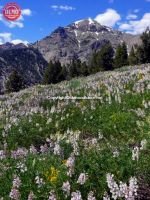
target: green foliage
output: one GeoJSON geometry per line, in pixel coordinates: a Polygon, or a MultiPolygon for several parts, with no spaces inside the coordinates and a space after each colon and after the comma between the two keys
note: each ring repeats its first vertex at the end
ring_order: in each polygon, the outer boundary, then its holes
{"type": "Polygon", "coordinates": [[[97,61],[97,56],[98,52],[96,53],[97,52],[93,53],[90,63],[89,71],[91,75],[92,74],[93,74],[99,71],[100,71],[97,61]]]}
{"type": "Polygon", "coordinates": [[[133,46],[132,48],[129,55],[128,59],[129,61],[129,65],[132,65],[130,66],[138,64],[138,59],[135,52],[133,46]]]}
{"type": "Polygon", "coordinates": [[[89,70],[87,65],[86,62],[83,62],[83,63],[78,59],[73,59],[70,64],[64,65],[62,66],[60,62],[59,61],[55,62],[53,62],[51,61],[45,71],[43,80],[43,84],[49,84],[53,83],[54,84],[60,82],[64,80],[69,80],[75,77],[83,76],[87,76],[89,74],[89,70]]]}
{"type": "MultiPolygon", "coordinates": [[[[59,131],[62,134],[67,131],[68,128],[72,130],[81,130],[84,137],[86,137],[85,133],[91,133],[96,135],[100,129],[106,138],[110,141],[112,136],[116,138],[116,142],[114,139],[114,145],[119,142],[118,146],[124,143],[128,144],[128,141],[134,141],[136,135],[136,139],[141,140],[140,134],[141,130],[136,123],[139,118],[135,113],[127,110],[134,109],[142,107],[143,98],[148,100],[150,98],[149,94],[145,94],[141,95],[136,94],[136,95],[129,94],[127,95],[123,95],[122,98],[123,100],[121,106],[113,100],[112,105],[102,105],[97,101],[95,110],[89,109],[90,103],[88,100],[79,100],[81,107],[86,105],[86,111],[82,114],[80,107],[76,107],[73,102],[64,108],[63,114],[64,116],[69,115],[63,120],[61,120],[61,115],[57,117],[56,113],[51,114],[47,117],[39,114],[33,115],[32,117],[26,118],[21,119],[19,124],[12,126],[10,132],[12,133],[8,135],[7,142],[10,148],[15,148],[23,146],[28,148],[32,143],[36,146],[40,146],[44,141],[48,137],[49,133],[54,134],[59,131]],[[51,118],[51,122],[47,124],[48,118],[51,118]],[[57,122],[59,124],[56,126],[57,122]],[[21,130],[18,128],[21,127],[21,130]]],[[[39,105],[46,110],[52,108],[52,106],[57,105],[56,100],[54,103],[51,101],[45,100],[39,105]]],[[[72,88],[76,88],[79,86],[79,82],[71,81],[72,88]]],[[[145,121],[145,129],[143,126],[143,130],[148,128],[145,121]]],[[[142,117],[140,120],[142,121],[142,117]]]]}
{"type": "Polygon", "coordinates": [[[82,76],[88,76],[89,74],[89,66],[85,63],[87,62],[83,62],[81,65],[81,67],[80,71],[82,76]]]}
{"type": "Polygon", "coordinates": [[[32,191],[37,199],[48,199],[50,191],[54,191],[58,200],[70,200],[72,196],[66,197],[62,190],[62,186],[67,180],[71,186],[71,192],[80,191],[83,199],[87,199],[88,193],[92,190],[96,199],[102,200],[106,192],[112,197],[106,181],[106,174],[110,173],[114,175],[114,179],[118,185],[121,181],[129,186],[129,179],[134,176],[142,183],[144,187],[150,185],[150,158],[149,154],[150,146],[150,109],[149,104],[150,94],[147,88],[149,82],[143,78],[148,76],[147,69],[141,67],[142,73],[138,70],[133,71],[132,76],[129,70],[125,72],[111,73],[101,73],[101,75],[92,76],[87,78],[80,78],[76,79],[56,85],[35,87],[29,90],[20,92],[17,101],[12,103],[10,113],[6,105],[10,105],[14,94],[6,95],[0,102],[1,109],[0,122],[0,151],[7,142],[6,157],[1,159],[0,166],[0,196],[7,200],[10,199],[9,195],[12,188],[12,183],[15,175],[20,177],[22,184],[18,189],[21,194],[21,199],[28,199],[28,195],[32,191]],[[100,95],[101,99],[88,100],[84,99],[78,100],[58,100],[54,101],[48,98],[50,94],[50,89],[55,90],[57,96],[95,96],[97,91],[100,95]],[[65,163],[76,148],[78,152],[75,156],[75,162],[73,168],[73,176],[67,176],[68,168],[65,163]],[[28,154],[23,157],[12,159],[12,150],[16,150],[23,147],[27,148],[28,154]],[[132,160],[132,151],[134,147],[140,147],[142,140],[146,140],[146,145],[143,149],[139,148],[139,160],[132,160]],[[88,173],[88,178],[84,184],[80,185],[77,181],[81,173],[88,173]],[[59,155],[54,155],[54,148],[56,144],[59,144],[61,150],[59,155]],[[35,180],[37,176],[45,182],[39,187],[35,180]],[[32,144],[38,152],[31,153],[30,150],[32,144]],[[46,148],[46,152],[40,152],[41,144],[46,148]],[[56,172],[53,177],[49,176],[52,170],[56,172]],[[142,85],[136,89],[135,86],[141,82],[142,79],[142,85]],[[9,124],[13,120],[17,122],[9,124]],[[55,183],[50,179],[56,179],[55,183]],[[120,95],[120,101],[117,100],[120,95]],[[3,120],[1,123],[1,114],[3,120]],[[14,118],[13,113],[16,114],[14,118]]]}
{"type": "Polygon", "coordinates": [[[142,43],[142,45],[137,48],[137,54],[139,61],[139,63],[150,63],[150,31],[148,27],[144,33],[143,33],[141,37],[142,43]]]}
{"type": "Polygon", "coordinates": [[[78,88],[81,84],[79,80],[77,79],[74,80],[74,79],[70,81],[69,84],[70,88],[73,89],[78,88]]]}
{"type": "Polygon", "coordinates": [[[45,71],[43,80],[43,84],[53,84],[51,83],[55,84],[63,80],[64,80],[64,78],[62,72],[62,67],[60,62],[59,61],[55,61],[55,62],[50,61],[50,64],[49,62],[48,66],[45,71]]]}
{"type": "Polygon", "coordinates": [[[8,79],[6,83],[6,91],[9,92],[17,92],[22,89],[23,89],[25,85],[24,84],[23,77],[17,72],[19,71],[14,70],[10,75],[8,78],[8,79]]]}
{"type": "Polygon", "coordinates": [[[69,67],[69,75],[70,79],[76,77],[81,76],[81,65],[82,65],[80,60],[78,59],[73,59],[70,64],[69,67]]]}
{"type": "Polygon", "coordinates": [[[90,69],[90,73],[95,73],[99,71],[103,71],[112,70],[113,68],[113,61],[114,51],[110,43],[108,43],[104,45],[101,49],[101,50],[96,53],[94,53],[92,59],[90,69]]]}
{"type": "Polygon", "coordinates": [[[89,71],[88,66],[86,63],[87,62],[83,62],[82,64],[81,60],[77,59],[73,59],[69,65],[68,66],[68,75],[69,79],[76,77],[86,76],[89,75],[89,71]]]}
{"type": "Polygon", "coordinates": [[[142,45],[137,47],[136,48],[136,52],[132,46],[132,48],[128,57],[128,55],[126,43],[124,41],[123,43],[118,45],[117,50],[116,48],[115,59],[114,56],[114,51],[110,43],[108,42],[104,45],[102,47],[98,52],[94,52],[91,59],[88,64],[85,62],[82,63],[81,60],[74,58],[70,63],[65,66],[62,67],[60,62],[59,61],[55,62],[50,62],[45,72],[43,82],[45,84],[57,83],[63,80],[69,80],[75,77],[84,76],[85,76],[102,71],[112,70],[115,68],[120,68],[123,66],[127,66],[128,64],[133,65],[150,62],[150,54],[149,56],[150,48],[150,32],[148,28],[143,34],[141,37],[142,41],[142,45]]]}
{"type": "Polygon", "coordinates": [[[143,58],[144,51],[142,47],[143,46],[138,46],[136,50],[136,55],[138,59],[138,64],[142,64],[146,61],[144,61],[144,56],[143,58]]]}
{"type": "Polygon", "coordinates": [[[115,68],[120,68],[120,67],[128,65],[128,58],[127,47],[124,41],[121,46],[121,44],[119,44],[116,50],[115,59],[114,58],[114,63],[115,67],[114,65],[115,68]]]}

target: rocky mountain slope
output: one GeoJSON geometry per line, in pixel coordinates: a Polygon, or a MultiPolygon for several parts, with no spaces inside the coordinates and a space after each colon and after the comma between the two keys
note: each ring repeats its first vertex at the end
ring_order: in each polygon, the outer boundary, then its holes
{"type": "Polygon", "coordinates": [[[128,49],[129,51],[134,44],[139,44],[140,40],[139,36],[135,36],[118,31],[105,26],[100,25],[99,23],[94,20],[90,19],[87,19],[85,20],[78,21],[69,25],[65,27],[60,27],[58,28],[48,36],[41,40],[33,44],[33,47],[38,49],[42,54],[47,61],[60,59],[59,60],[63,63],[67,63],[74,58],[79,58],[83,61],[87,61],[90,57],[94,51],[100,49],[103,44],[107,41],[110,41],[114,48],[119,44],[124,41],[128,44],[128,49]]]}
{"type": "Polygon", "coordinates": [[[31,47],[28,47],[22,44],[14,45],[10,43],[6,43],[6,44],[0,46],[0,93],[2,93],[5,89],[5,82],[9,75],[11,73],[13,69],[17,69],[23,76],[25,81],[26,86],[29,86],[38,83],[42,80],[44,69],[46,68],[47,64],[47,63],[39,51],[31,47]]]}
{"type": "Polygon", "coordinates": [[[128,50],[131,50],[132,45],[140,43],[139,36],[135,36],[117,31],[105,26],[100,25],[99,23],[91,19],[86,19],[71,24],[65,27],[60,27],[58,28],[48,36],[41,40],[27,46],[23,44],[14,45],[10,43],[7,43],[3,45],[0,45],[0,93],[2,93],[4,89],[4,84],[8,76],[14,68],[24,75],[25,81],[27,86],[40,82],[42,78],[44,70],[50,60],[60,60],[64,64],[68,63],[74,58],[79,58],[83,61],[88,61],[93,53],[101,48],[106,42],[110,41],[115,49],[119,43],[125,41],[128,46],[128,50]]]}

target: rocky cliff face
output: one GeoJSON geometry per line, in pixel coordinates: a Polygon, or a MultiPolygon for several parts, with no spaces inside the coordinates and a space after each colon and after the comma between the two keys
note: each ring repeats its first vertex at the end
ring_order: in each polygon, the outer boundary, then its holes
{"type": "Polygon", "coordinates": [[[46,68],[47,64],[47,63],[39,51],[35,49],[30,47],[26,47],[24,44],[14,45],[10,43],[7,43],[3,45],[0,45],[0,93],[4,93],[3,92],[5,89],[5,83],[9,75],[12,71],[14,69],[18,70],[23,76],[25,81],[26,86],[29,86],[38,83],[42,80],[44,69],[46,68]]]}
{"type": "Polygon", "coordinates": [[[120,43],[124,41],[127,43],[129,51],[133,45],[140,42],[140,40],[139,36],[135,36],[117,31],[105,26],[100,25],[99,23],[91,19],[87,19],[85,20],[78,21],[69,25],[65,27],[60,27],[56,29],[53,33],[41,40],[33,44],[33,47],[38,49],[42,54],[45,59],[49,62],[51,60],[58,60],[58,59],[63,63],[65,64],[69,62],[74,58],[79,58],[83,61],[87,61],[91,56],[93,52],[99,50],[106,41],[110,41],[114,48],[120,43]]]}

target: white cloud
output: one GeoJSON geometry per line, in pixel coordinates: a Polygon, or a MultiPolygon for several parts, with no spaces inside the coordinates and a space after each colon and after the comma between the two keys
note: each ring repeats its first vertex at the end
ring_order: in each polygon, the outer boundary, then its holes
{"type": "Polygon", "coordinates": [[[137,19],[137,15],[133,14],[128,14],[130,15],[127,15],[126,19],[129,20],[133,19],[137,19]]]}
{"type": "Polygon", "coordinates": [[[96,16],[95,20],[101,24],[102,25],[104,25],[112,27],[119,21],[121,20],[121,17],[119,13],[115,10],[111,9],[107,9],[105,12],[96,16]]]}
{"type": "Polygon", "coordinates": [[[11,40],[11,38],[12,34],[10,33],[3,32],[5,33],[0,33],[0,44],[7,43],[5,42],[10,42],[11,40]]]}
{"type": "Polygon", "coordinates": [[[22,15],[25,16],[31,16],[32,15],[32,11],[29,9],[23,9],[22,11],[22,15]]]}
{"type": "Polygon", "coordinates": [[[24,25],[22,21],[23,20],[19,20],[21,19],[15,21],[11,21],[5,20],[1,14],[0,15],[0,21],[2,21],[4,25],[5,24],[7,27],[12,28],[16,27],[23,28],[24,26],[24,25]]]}
{"type": "Polygon", "coordinates": [[[23,24],[24,18],[24,16],[31,16],[32,15],[32,11],[29,9],[23,9],[22,12],[22,14],[18,20],[14,21],[9,21],[4,18],[2,14],[0,14],[0,21],[8,27],[11,28],[16,28],[14,27],[23,28],[24,26],[24,22],[23,24]]]}
{"type": "Polygon", "coordinates": [[[71,6],[65,5],[52,5],[51,8],[56,11],[71,11],[76,10],[76,8],[71,6]]]}
{"type": "Polygon", "coordinates": [[[5,44],[3,43],[9,42],[15,44],[23,43],[23,44],[27,45],[29,42],[25,40],[17,39],[13,40],[12,38],[12,34],[11,33],[3,32],[5,33],[0,33],[0,44],[5,44]]]}
{"type": "Polygon", "coordinates": [[[130,20],[126,23],[122,23],[119,27],[120,30],[125,31],[132,34],[140,34],[145,31],[146,28],[149,27],[150,27],[150,13],[145,13],[141,19],[139,20],[130,20]]]}
{"type": "Polygon", "coordinates": [[[26,45],[30,43],[29,42],[25,40],[15,39],[16,40],[11,40],[11,43],[16,44],[14,45],[22,43],[26,45]]]}
{"type": "Polygon", "coordinates": [[[150,2],[150,0],[145,0],[148,2],[150,2]]]}

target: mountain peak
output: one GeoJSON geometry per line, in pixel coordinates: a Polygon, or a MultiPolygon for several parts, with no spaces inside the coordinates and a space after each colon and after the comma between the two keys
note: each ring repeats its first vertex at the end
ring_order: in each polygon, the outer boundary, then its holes
{"type": "Polygon", "coordinates": [[[89,24],[92,24],[96,22],[91,18],[88,18],[89,24]]]}
{"type": "Polygon", "coordinates": [[[74,22],[74,24],[79,25],[77,24],[84,23],[88,23],[90,25],[91,24],[98,23],[96,21],[91,18],[86,18],[88,19],[84,19],[74,22]]]}
{"type": "Polygon", "coordinates": [[[90,26],[91,25],[99,25],[100,27],[100,24],[98,22],[91,18],[89,18],[85,19],[79,20],[73,23],[75,26],[77,28],[84,25],[90,26]]]}
{"type": "Polygon", "coordinates": [[[55,30],[50,35],[39,41],[34,44],[33,45],[34,48],[37,48],[48,62],[51,60],[60,60],[61,64],[66,64],[70,62],[73,58],[79,58],[82,62],[84,61],[88,61],[94,52],[100,50],[105,43],[109,41],[112,45],[114,49],[116,48],[118,44],[122,43],[122,40],[126,42],[128,46],[128,48],[129,52],[131,48],[135,43],[139,44],[139,37],[130,35],[113,29],[109,27],[105,26],[102,25],[95,20],[90,18],[86,18],[88,19],[83,19],[72,23],[67,26],[63,27],[59,27],[55,30]]]}

